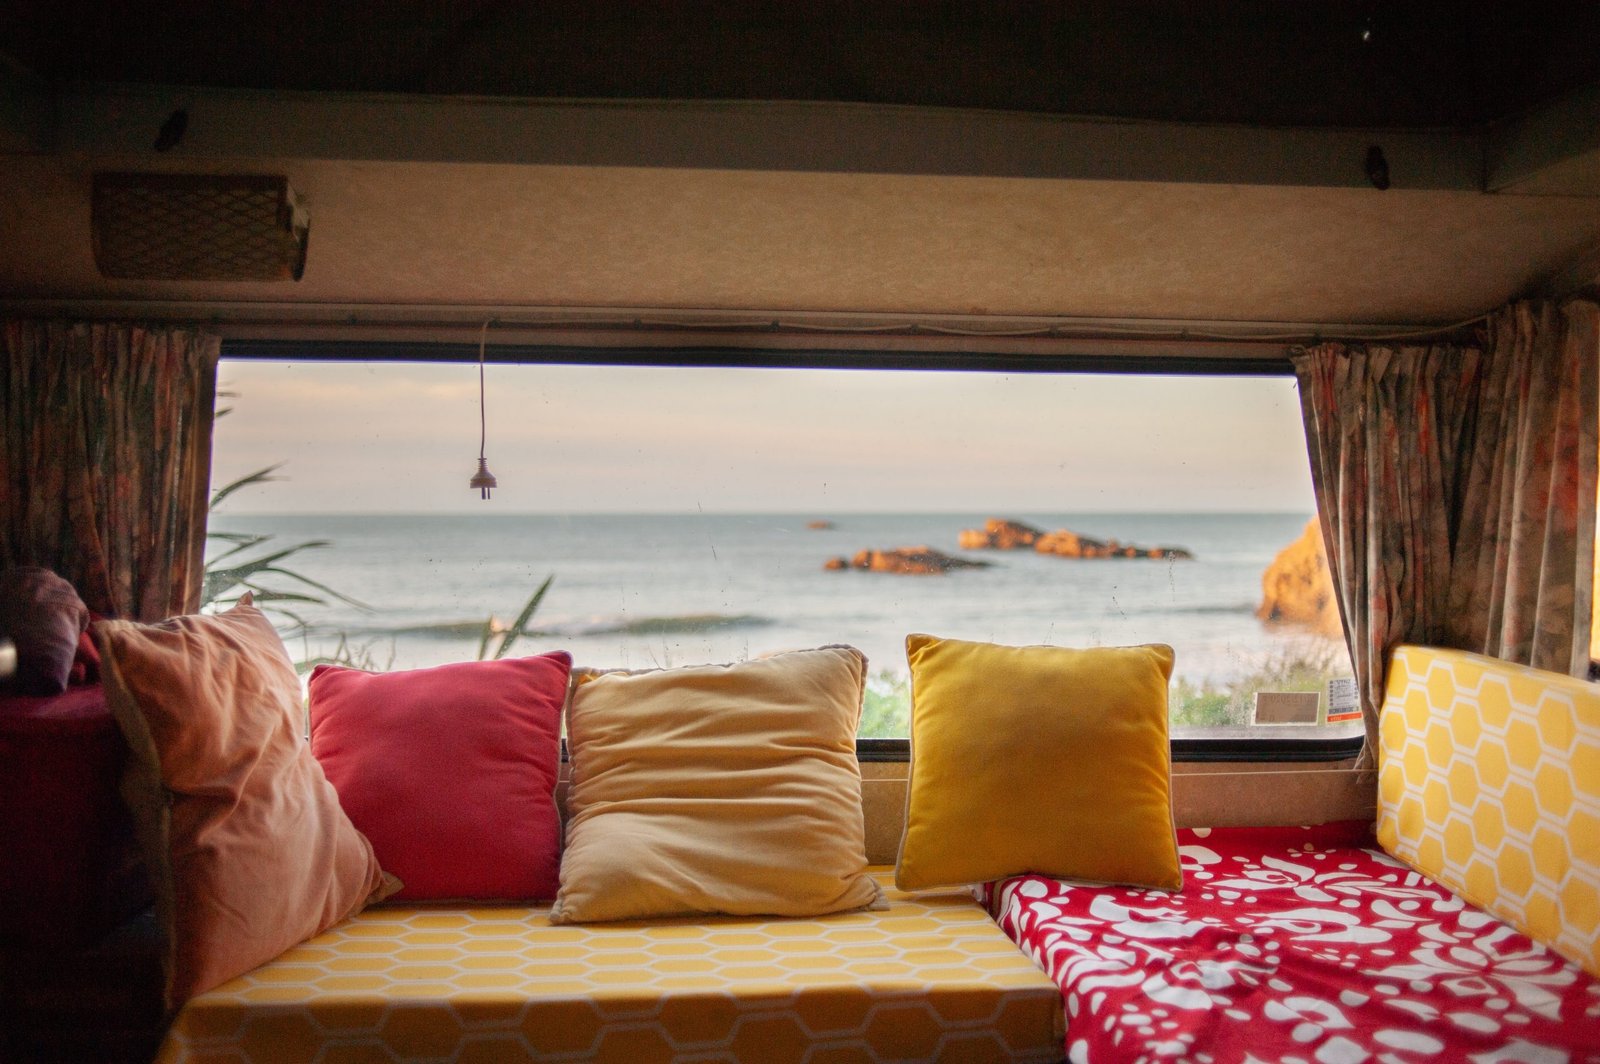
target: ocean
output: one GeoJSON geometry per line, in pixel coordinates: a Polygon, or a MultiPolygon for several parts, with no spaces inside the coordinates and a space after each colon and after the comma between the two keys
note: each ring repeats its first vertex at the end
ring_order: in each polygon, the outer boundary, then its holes
{"type": "MultiPolygon", "coordinates": [[[[516,515],[487,512],[468,515],[212,515],[214,530],[267,534],[273,549],[322,538],[330,545],[294,554],[281,564],[363,603],[293,604],[310,628],[289,637],[290,654],[302,660],[329,653],[343,640],[377,667],[406,669],[474,658],[486,620],[508,625],[546,576],[555,579],[514,654],[566,648],[582,666],[637,668],[730,662],[785,649],[846,642],[863,650],[879,680],[905,674],[904,637],[911,632],[1006,643],[1087,646],[1164,642],[1176,648],[1176,675],[1200,683],[1229,683],[1305,636],[1258,621],[1262,572],[1278,551],[1300,536],[1308,514],[754,514],[516,515]],[[1138,545],[1186,547],[1193,560],[1066,559],[1024,551],[961,551],[956,536],[993,515],[1138,545]],[[938,576],[824,570],[831,557],[919,544],[993,565],[938,576]]],[[[263,577],[275,588],[306,591],[285,577],[263,577]]]]}

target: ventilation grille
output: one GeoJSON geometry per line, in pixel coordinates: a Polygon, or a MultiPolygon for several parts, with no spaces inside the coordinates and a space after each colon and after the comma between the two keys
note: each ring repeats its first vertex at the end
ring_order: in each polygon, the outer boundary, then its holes
{"type": "Polygon", "coordinates": [[[95,262],[104,277],[123,279],[217,281],[297,281],[303,276],[308,238],[308,217],[284,177],[267,175],[182,175],[139,173],[99,173],[93,179],[92,221],[95,262]]]}

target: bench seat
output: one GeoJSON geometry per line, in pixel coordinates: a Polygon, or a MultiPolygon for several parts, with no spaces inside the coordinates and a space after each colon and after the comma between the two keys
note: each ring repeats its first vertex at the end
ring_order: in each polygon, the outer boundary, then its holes
{"type": "Polygon", "coordinates": [[[1063,1040],[1062,998],[1056,985],[1000,931],[972,896],[963,892],[910,895],[891,889],[887,871],[876,870],[891,903],[887,910],[797,920],[723,917],[553,927],[544,908],[375,908],[184,1006],[171,1027],[158,1059],[166,1064],[214,1062],[261,1064],[315,1060],[644,1061],[680,1058],[733,1061],[944,1059],[1061,1060],[1063,1040]]]}

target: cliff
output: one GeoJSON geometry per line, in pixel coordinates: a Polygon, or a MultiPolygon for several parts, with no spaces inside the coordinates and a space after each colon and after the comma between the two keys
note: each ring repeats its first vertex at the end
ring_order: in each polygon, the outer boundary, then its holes
{"type": "Polygon", "coordinates": [[[1335,593],[1327,561],[1319,521],[1314,517],[1307,525],[1301,537],[1282,550],[1262,575],[1263,600],[1256,614],[1263,621],[1301,625],[1324,636],[1342,637],[1342,627],[1335,593]]]}

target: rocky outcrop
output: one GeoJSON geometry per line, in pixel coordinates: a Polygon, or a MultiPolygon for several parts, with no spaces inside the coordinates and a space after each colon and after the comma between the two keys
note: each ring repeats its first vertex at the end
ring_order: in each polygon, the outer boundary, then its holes
{"type": "Polygon", "coordinates": [[[840,557],[833,558],[824,563],[824,569],[832,571],[851,569],[878,572],[920,575],[940,574],[956,569],[979,568],[989,567],[989,563],[954,557],[926,546],[913,546],[884,550],[861,550],[851,560],[840,557]]]}
{"type": "Polygon", "coordinates": [[[982,529],[966,529],[959,532],[958,543],[961,549],[989,549],[1010,550],[1033,547],[1041,535],[1045,535],[1043,531],[1023,523],[1004,519],[989,518],[982,529]]]}
{"type": "Polygon", "coordinates": [[[1185,548],[1167,547],[1144,547],[1122,543],[1115,539],[1100,540],[1063,529],[1041,536],[1035,544],[1035,551],[1070,558],[1138,558],[1161,559],[1193,559],[1193,554],[1185,548]]]}
{"type": "Polygon", "coordinates": [[[1122,543],[1114,539],[1100,540],[1063,529],[1047,532],[1020,522],[992,518],[987,520],[983,529],[969,529],[960,531],[958,543],[962,549],[989,549],[1010,550],[1031,548],[1041,553],[1074,558],[1127,558],[1192,559],[1192,553],[1185,548],[1165,547],[1148,548],[1122,543]]]}
{"type": "Polygon", "coordinates": [[[1256,615],[1264,621],[1300,625],[1320,634],[1332,637],[1342,637],[1342,626],[1319,522],[1315,517],[1307,525],[1301,537],[1280,552],[1262,575],[1263,599],[1256,615]]]}

